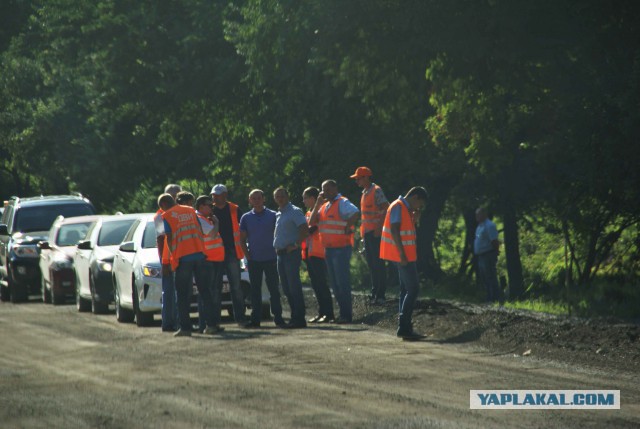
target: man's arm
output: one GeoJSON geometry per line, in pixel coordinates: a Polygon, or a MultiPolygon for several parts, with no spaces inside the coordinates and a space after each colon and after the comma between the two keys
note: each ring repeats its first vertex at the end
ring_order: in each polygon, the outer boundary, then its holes
{"type": "MultiPolygon", "coordinates": [[[[384,218],[384,216],[382,216],[382,222],[379,222],[374,231],[374,236],[376,237],[380,237],[382,233],[383,224],[384,218]]],[[[390,205],[388,201],[386,201],[378,205],[379,209],[385,212],[385,214],[387,210],[390,205]]]]}
{"type": "Polygon", "coordinates": [[[347,224],[345,227],[345,234],[349,234],[351,233],[354,226],[360,217],[360,212],[356,212],[351,215],[347,220],[347,224]]]}
{"type": "Polygon", "coordinates": [[[322,192],[320,192],[320,193],[313,208],[308,222],[309,226],[313,226],[318,224],[319,211],[322,205],[327,201],[322,192]]]}
{"type": "Polygon", "coordinates": [[[247,243],[248,236],[248,232],[246,228],[246,219],[241,217],[240,222],[240,245],[248,261],[249,260],[251,259],[250,254],[247,243]]]}

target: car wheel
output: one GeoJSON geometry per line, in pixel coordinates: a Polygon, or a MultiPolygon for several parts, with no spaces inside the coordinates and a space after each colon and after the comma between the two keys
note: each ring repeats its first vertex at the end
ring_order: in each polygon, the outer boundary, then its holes
{"type": "Polygon", "coordinates": [[[65,301],[65,295],[55,294],[52,290],[50,295],[51,297],[51,301],[52,305],[57,306],[63,304],[65,301]]]}
{"type": "Polygon", "coordinates": [[[10,292],[8,286],[6,286],[0,285],[0,300],[4,302],[6,302],[10,300],[10,292]]]}
{"type": "Polygon", "coordinates": [[[51,292],[47,290],[46,283],[46,282],[43,275],[41,278],[41,289],[42,299],[44,303],[51,303],[51,292]]]}
{"type": "Polygon", "coordinates": [[[123,308],[121,305],[119,292],[114,280],[114,298],[115,302],[116,318],[118,322],[123,323],[131,323],[134,321],[135,313],[128,309],[123,308]]]}
{"type": "Polygon", "coordinates": [[[28,294],[26,284],[24,287],[19,285],[12,280],[11,270],[8,270],[8,274],[7,281],[10,293],[10,301],[13,303],[17,303],[24,302],[28,300],[28,294]]]}
{"type": "Polygon", "coordinates": [[[136,292],[136,287],[134,282],[133,284],[133,299],[136,323],[138,327],[144,327],[149,326],[153,324],[154,318],[152,312],[144,312],[140,310],[139,303],[138,295],[136,292]]]}
{"type": "Polygon", "coordinates": [[[79,282],[76,281],[76,306],[78,311],[81,312],[87,312],[91,310],[91,302],[81,297],[80,292],[80,287],[79,282]]]}
{"type": "Polygon", "coordinates": [[[92,275],[90,276],[90,280],[91,302],[91,307],[92,313],[97,314],[104,314],[108,312],[108,304],[104,302],[97,301],[95,297],[95,282],[92,275]]]}

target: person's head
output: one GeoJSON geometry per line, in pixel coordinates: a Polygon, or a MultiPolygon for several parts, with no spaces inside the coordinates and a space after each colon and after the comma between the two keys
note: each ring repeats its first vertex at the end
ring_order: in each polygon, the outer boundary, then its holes
{"type": "Polygon", "coordinates": [[[176,184],[169,184],[164,188],[164,193],[167,193],[171,195],[174,199],[175,200],[177,196],[177,195],[182,189],[180,185],[176,184]]]}
{"type": "Polygon", "coordinates": [[[227,189],[225,185],[221,184],[216,184],[212,189],[210,194],[212,197],[215,205],[219,207],[224,207],[227,202],[227,189]]]}
{"type": "Polygon", "coordinates": [[[318,188],[314,187],[309,187],[304,190],[302,195],[304,204],[307,209],[311,209],[315,206],[319,193],[320,192],[318,188]]]}
{"type": "Polygon", "coordinates": [[[173,207],[176,204],[174,199],[172,195],[168,193],[164,193],[159,196],[157,201],[158,205],[158,206],[161,210],[166,211],[173,207]]]}
{"type": "Polygon", "coordinates": [[[278,205],[279,208],[282,208],[286,206],[289,202],[289,195],[287,190],[283,187],[278,187],[274,192],[274,199],[278,205]]]}
{"type": "Polygon", "coordinates": [[[180,205],[192,207],[194,203],[195,199],[194,195],[187,191],[179,191],[176,197],[176,203],[180,205]]]}
{"type": "Polygon", "coordinates": [[[201,195],[196,199],[195,206],[196,210],[206,217],[210,216],[212,212],[212,207],[213,201],[211,197],[206,195],[201,195]]]}
{"type": "Polygon", "coordinates": [[[420,186],[417,186],[410,189],[405,198],[414,212],[420,212],[425,208],[428,196],[427,192],[425,188],[420,186]]]}
{"type": "Polygon", "coordinates": [[[484,221],[488,218],[488,213],[486,208],[484,207],[478,207],[475,213],[476,220],[479,224],[480,223],[484,221]]]}
{"type": "Polygon", "coordinates": [[[367,188],[370,186],[371,182],[372,170],[367,167],[358,167],[353,175],[349,176],[354,179],[357,186],[363,188],[367,188]]]}
{"type": "Polygon", "coordinates": [[[249,194],[248,200],[251,207],[257,212],[261,212],[264,208],[265,203],[265,199],[264,192],[259,189],[253,189],[249,194]]]}
{"type": "Polygon", "coordinates": [[[332,179],[327,179],[329,180],[325,180],[322,184],[322,191],[324,195],[327,199],[331,200],[337,196],[338,192],[338,186],[336,181],[332,179]]]}

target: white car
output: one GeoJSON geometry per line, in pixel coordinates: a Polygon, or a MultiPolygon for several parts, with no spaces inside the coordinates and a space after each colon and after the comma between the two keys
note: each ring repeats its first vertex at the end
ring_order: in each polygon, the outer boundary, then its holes
{"type": "Polygon", "coordinates": [[[100,216],[90,227],[84,240],[78,243],[74,257],[74,267],[76,274],[76,304],[78,311],[91,311],[96,314],[107,313],[109,304],[113,301],[112,267],[114,255],[125,236],[135,221],[139,219],[143,214],[100,216]]]}
{"type": "Polygon", "coordinates": [[[63,303],[66,297],[75,295],[75,272],[73,266],[73,257],[76,251],[76,247],[79,241],[84,239],[91,224],[99,217],[91,214],[91,216],[67,217],[59,216],[54,222],[45,241],[39,242],[40,254],[39,264],[41,272],[41,288],[43,301],[55,305],[63,303]]]}
{"type": "MultiPolygon", "coordinates": [[[[161,312],[162,304],[162,283],[161,266],[157,249],[155,225],[153,219],[155,215],[151,214],[138,220],[127,233],[114,258],[113,267],[113,276],[114,298],[116,305],[116,317],[119,322],[131,322],[136,321],[137,326],[147,326],[153,323],[154,314],[161,312]]],[[[250,307],[250,289],[249,276],[243,262],[241,276],[241,286],[245,300],[246,307],[250,307]]],[[[232,306],[227,276],[224,274],[221,307],[231,314],[232,306]]],[[[262,309],[263,315],[269,315],[270,303],[270,296],[263,280],[263,300],[262,309]]],[[[192,298],[192,310],[196,312],[197,304],[197,289],[194,284],[192,298]]]]}

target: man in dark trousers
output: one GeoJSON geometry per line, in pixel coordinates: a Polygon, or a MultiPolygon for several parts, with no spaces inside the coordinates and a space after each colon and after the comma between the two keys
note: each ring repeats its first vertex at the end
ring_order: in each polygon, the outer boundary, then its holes
{"type": "Polygon", "coordinates": [[[224,268],[229,282],[232,301],[233,314],[236,322],[242,326],[246,323],[245,312],[245,303],[240,281],[241,271],[240,261],[244,256],[241,244],[239,225],[242,213],[237,205],[227,200],[227,189],[225,185],[221,184],[217,184],[212,188],[211,193],[214,202],[213,215],[219,220],[219,233],[223,241],[225,252],[224,268]]]}

